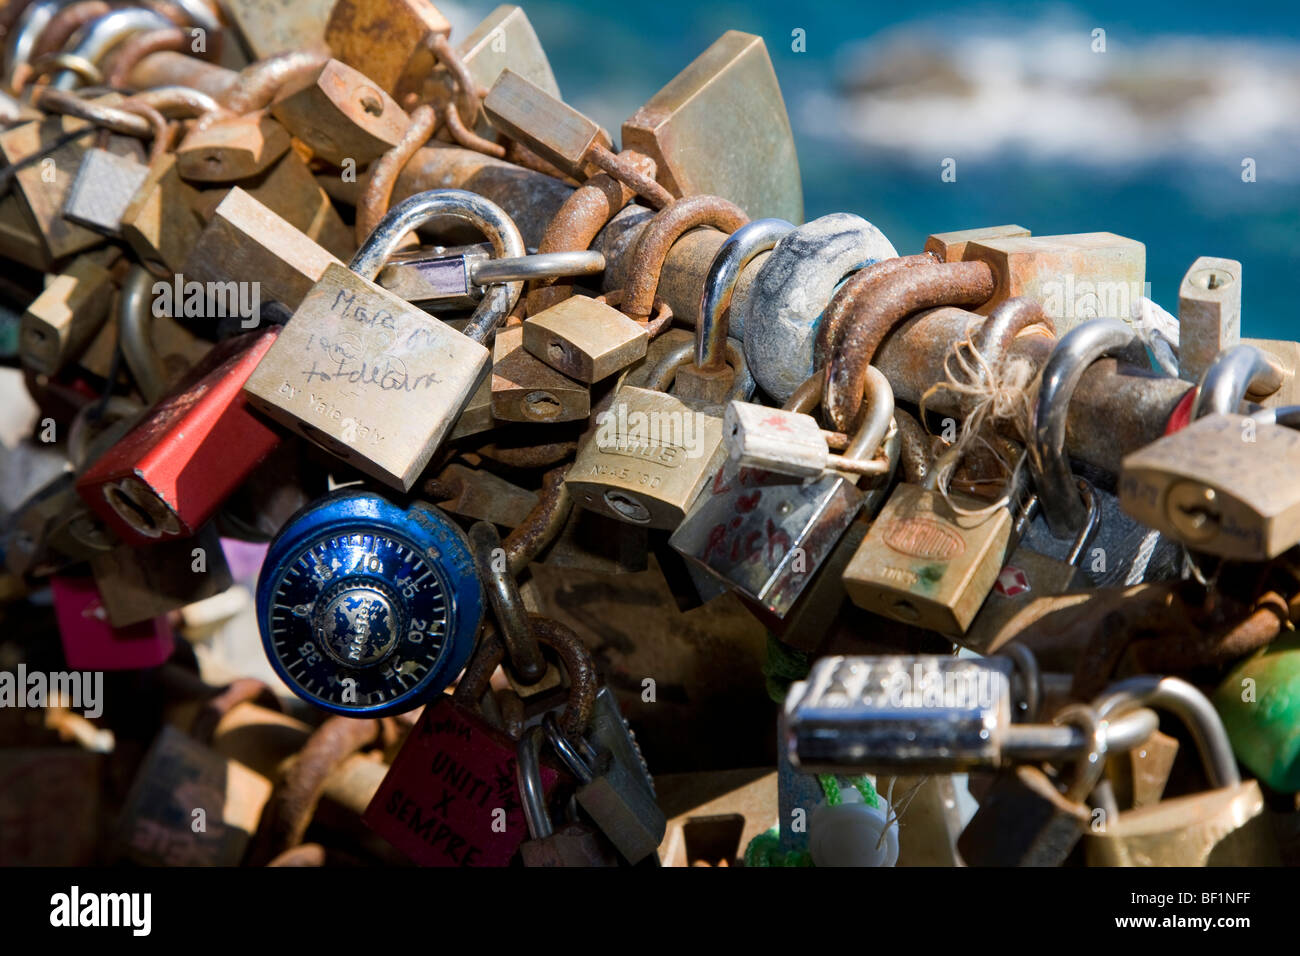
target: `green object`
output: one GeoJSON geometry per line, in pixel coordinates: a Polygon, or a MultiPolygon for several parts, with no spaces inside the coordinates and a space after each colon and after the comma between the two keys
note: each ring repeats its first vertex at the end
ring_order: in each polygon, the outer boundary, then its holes
{"type": "Polygon", "coordinates": [[[1214,693],[1213,702],[1224,723],[1238,760],[1273,790],[1285,793],[1300,791],[1300,636],[1292,634],[1278,640],[1234,668],[1214,693]]]}

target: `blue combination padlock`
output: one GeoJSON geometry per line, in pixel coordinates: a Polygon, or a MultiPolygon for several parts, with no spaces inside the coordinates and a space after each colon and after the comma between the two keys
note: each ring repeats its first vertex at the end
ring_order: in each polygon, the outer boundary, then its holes
{"type": "Polygon", "coordinates": [[[436,508],[418,503],[405,510],[371,493],[340,492],[314,503],[293,517],[271,543],[257,588],[258,620],[266,653],[276,672],[298,696],[330,712],[355,717],[378,717],[411,710],[435,696],[459,674],[471,654],[484,612],[483,593],[466,535],[436,508]]]}

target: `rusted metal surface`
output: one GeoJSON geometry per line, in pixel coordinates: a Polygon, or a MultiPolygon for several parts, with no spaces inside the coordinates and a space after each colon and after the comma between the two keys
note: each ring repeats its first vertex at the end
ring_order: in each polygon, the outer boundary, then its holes
{"type": "Polygon", "coordinates": [[[124,109],[136,103],[154,108],[168,118],[188,118],[201,116],[210,113],[221,115],[230,115],[228,111],[217,102],[215,98],[201,91],[181,86],[165,86],[139,92],[127,98],[121,105],[124,109]]]}
{"type": "MultiPolygon", "coordinates": [[[[530,615],[530,624],[538,640],[555,651],[570,681],[570,692],[559,722],[566,734],[582,734],[590,720],[598,687],[597,675],[590,654],[572,630],[559,622],[540,615],[530,615]]],[[[499,635],[485,630],[479,646],[456,687],[452,699],[471,710],[477,710],[479,701],[487,691],[492,674],[505,658],[505,646],[499,635]]]]}
{"type": "Polygon", "coordinates": [[[118,108],[91,102],[71,93],[42,86],[33,98],[33,105],[48,112],[76,117],[115,132],[141,139],[151,138],[154,130],[147,119],[118,108]]]}
{"type": "Polygon", "coordinates": [[[569,464],[549,470],[543,477],[542,487],[537,504],[530,512],[525,521],[511,531],[502,544],[506,554],[507,564],[510,574],[517,576],[558,536],[573,508],[573,503],[564,480],[569,464]]]}
{"type": "Polygon", "coordinates": [[[251,64],[239,73],[237,81],[224,97],[224,104],[233,111],[241,114],[264,108],[269,105],[282,88],[298,84],[321,69],[329,58],[326,54],[308,50],[286,52],[251,64]]]}
{"type": "Polygon", "coordinates": [[[433,135],[439,124],[439,117],[434,108],[428,105],[421,105],[410,114],[410,124],[401,140],[373,164],[356,209],[355,235],[358,246],[366,239],[382,219],[389,207],[394,187],[402,171],[410,160],[433,135]]]}
{"type": "Polygon", "coordinates": [[[167,85],[189,86],[222,100],[240,83],[240,73],[196,58],[180,52],[162,50],[144,55],[130,70],[123,85],[140,90],[167,85]]]}
{"type": "Polygon", "coordinates": [[[645,321],[650,317],[660,274],[670,250],[677,239],[690,229],[709,225],[728,235],[747,223],[749,217],[733,203],[715,196],[693,196],[672,203],[655,216],[638,240],[631,268],[631,277],[625,293],[622,311],[636,320],[645,321]]]}
{"type": "Polygon", "coordinates": [[[902,409],[895,408],[894,416],[899,430],[900,442],[900,455],[899,464],[905,483],[923,485],[933,465],[933,457],[931,453],[931,439],[914,416],[902,409]]]}
{"type": "Polygon", "coordinates": [[[836,429],[848,431],[860,404],[868,368],[883,340],[895,326],[913,312],[942,305],[977,305],[987,300],[994,290],[994,277],[986,263],[959,263],[923,264],[901,270],[873,286],[862,299],[830,360],[824,402],[827,415],[836,429]]]}
{"type": "Polygon", "coordinates": [[[264,860],[301,844],[321,797],[328,777],[344,763],[347,758],[375,742],[380,734],[380,721],[339,716],[329,718],[314,731],[276,788],[263,819],[258,856],[264,860]]]}
{"type": "Polygon", "coordinates": [[[148,162],[152,164],[160,162],[167,154],[171,141],[172,130],[166,118],[153,106],[143,101],[128,99],[121,104],[121,110],[125,113],[137,115],[145,119],[149,124],[152,131],[152,138],[148,162]]]}
{"type": "MultiPolygon", "coordinates": [[[[592,177],[569,196],[548,225],[538,247],[539,252],[586,250],[608,221],[635,198],[635,193],[629,186],[604,173],[592,177]]],[[[536,314],[572,295],[573,283],[558,279],[543,279],[532,282],[525,304],[529,315],[536,314]]],[[[632,153],[627,155],[630,162],[636,163],[643,173],[654,175],[654,165],[648,158],[632,153]]]]}
{"type": "Polygon", "coordinates": [[[649,315],[634,315],[626,312],[624,305],[626,297],[623,290],[614,290],[597,297],[596,301],[624,310],[633,320],[644,327],[650,339],[653,339],[670,328],[673,317],[672,310],[660,296],[654,296],[649,315]]]}
{"type": "Polygon", "coordinates": [[[458,145],[498,159],[503,159],[507,156],[505,147],[483,137],[466,127],[455,104],[449,102],[443,106],[442,117],[447,130],[458,145]]]}
{"type": "Polygon", "coordinates": [[[590,152],[589,159],[592,164],[608,175],[627,185],[656,209],[667,208],[674,200],[674,195],[654,180],[653,173],[647,175],[643,172],[640,162],[633,159],[634,154],[629,155],[629,150],[616,154],[601,146],[595,145],[590,152]]]}
{"type": "Polygon", "coordinates": [[[261,680],[246,677],[237,679],[205,702],[189,727],[191,735],[205,744],[210,743],[217,727],[224,717],[240,704],[254,704],[271,710],[280,711],[280,705],[272,690],[261,680]]]}
{"type": "Polygon", "coordinates": [[[445,66],[453,78],[456,86],[455,107],[457,111],[456,121],[463,130],[465,125],[459,121],[466,116],[471,123],[479,112],[482,98],[487,91],[481,91],[464,60],[451,44],[445,34],[436,34],[431,39],[430,46],[439,63],[445,66]]]}
{"type": "Polygon", "coordinates": [[[864,267],[846,281],[831,299],[824,312],[817,333],[814,352],[815,364],[819,367],[826,366],[866,295],[887,277],[918,265],[930,265],[936,262],[935,258],[927,253],[883,260],[864,267]]]}
{"type": "Polygon", "coordinates": [[[189,49],[192,41],[185,31],[177,27],[169,27],[133,34],[114,50],[105,69],[105,85],[112,87],[123,87],[129,85],[129,78],[139,63],[147,56],[164,51],[183,53],[189,49]]]}
{"type": "Polygon", "coordinates": [[[508,666],[519,679],[527,683],[535,683],[545,675],[546,665],[538,642],[529,625],[528,615],[513,575],[509,571],[508,562],[499,560],[505,553],[497,528],[488,522],[478,521],[469,530],[469,537],[477,569],[498,624],[498,631],[508,654],[508,666]]]}

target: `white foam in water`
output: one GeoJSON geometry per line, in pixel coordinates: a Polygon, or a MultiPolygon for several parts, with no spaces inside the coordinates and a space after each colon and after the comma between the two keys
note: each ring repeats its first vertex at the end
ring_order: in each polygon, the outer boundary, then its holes
{"type": "Polygon", "coordinates": [[[1008,152],[1033,161],[1062,160],[1105,167],[1171,161],[1239,165],[1243,156],[1279,158],[1269,164],[1270,177],[1300,175],[1291,157],[1300,145],[1300,44],[1166,35],[1138,41],[1111,31],[1105,53],[1092,52],[1092,28],[1082,19],[1042,26],[1007,22],[992,26],[973,22],[968,30],[922,22],[891,30],[852,48],[842,64],[837,90],[810,91],[792,110],[792,119],[805,132],[831,139],[846,137],[863,146],[925,158],[954,155],[974,159],[1008,152]]]}

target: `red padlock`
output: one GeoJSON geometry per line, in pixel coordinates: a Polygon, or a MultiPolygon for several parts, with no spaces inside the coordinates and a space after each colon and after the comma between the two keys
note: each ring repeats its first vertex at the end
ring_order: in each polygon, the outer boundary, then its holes
{"type": "MultiPolygon", "coordinates": [[[[445,695],[426,706],[363,816],[366,824],[418,864],[426,866],[507,866],[530,835],[517,782],[517,740],[491,725],[476,709],[492,673],[504,657],[504,645],[494,632],[485,636],[451,698],[445,695]]],[[[595,704],[594,668],[579,676],[571,673],[572,685],[560,723],[565,726],[584,730],[595,704]]],[[[548,802],[567,776],[544,762],[539,769],[544,801],[548,802]]],[[[574,656],[571,649],[558,647],[553,634],[568,630],[557,625],[536,631],[538,640],[555,648],[568,666],[574,656]]],[[[576,637],[571,638],[589,667],[590,659],[576,637]]]]}
{"type": "Polygon", "coordinates": [[[281,441],[281,435],[248,408],[241,387],[278,335],[277,327],[219,342],[169,395],[157,403],[142,421],[97,459],[77,481],[77,492],[127,544],[142,545],[191,537],[281,441]]]}
{"type": "Polygon", "coordinates": [[[98,591],[92,578],[55,576],[51,578],[54,606],[66,662],[71,669],[89,671],[144,669],[160,666],[171,657],[175,643],[174,635],[165,616],[124,627],[115,628],[110,625],[98,591]]]}

